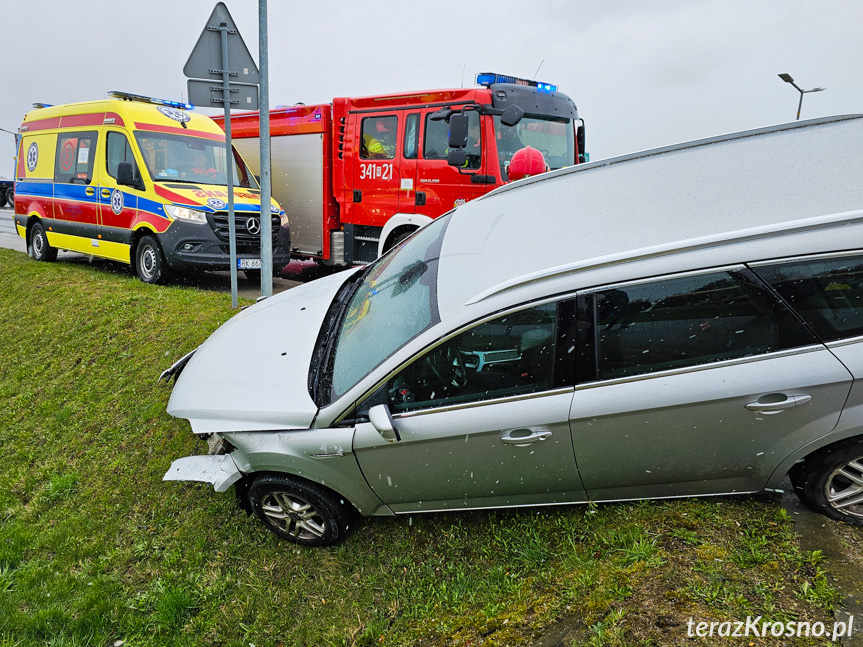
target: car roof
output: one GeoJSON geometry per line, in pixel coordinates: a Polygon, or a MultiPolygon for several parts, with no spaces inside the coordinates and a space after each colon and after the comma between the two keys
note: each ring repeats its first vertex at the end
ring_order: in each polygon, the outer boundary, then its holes
{"type": "Polygon", "coordinates": [[[863,115],[847,115],[793,123],[706,139],[561,169],[506,186],[458,208],[452,215],[442,245],[438,275],[438,305],[442,320],[487,297],[601,264],[623,264],[653,254],[664,254],[751,237],[753,232],[792,231],[813,219],[862,218],[860,213],[846,214],[863,208],[863,115]]]}

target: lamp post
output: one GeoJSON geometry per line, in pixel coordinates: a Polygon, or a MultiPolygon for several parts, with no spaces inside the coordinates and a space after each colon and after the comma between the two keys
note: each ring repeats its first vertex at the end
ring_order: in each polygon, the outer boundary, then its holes
{"type": "Polygon", "coordinates": [[[826,88],[819,87],[808,90],[804,90],[797,86],[792,77],[786,73],[778,75],[782,80],[792,85],[800,94],[800,98],[797,113],[796,120],[799,120],[802,107],[803,98],[803,94],[824,91],[826,88]]]}

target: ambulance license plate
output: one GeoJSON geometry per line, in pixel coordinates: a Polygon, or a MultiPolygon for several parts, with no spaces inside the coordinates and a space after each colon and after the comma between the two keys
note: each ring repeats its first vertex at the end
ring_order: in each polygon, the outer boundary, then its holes
{"type": "Polygon", "coordinates": [[[261,259],[238,259],[238,269],[261,269],[262,265],[261,263],[261,259]]]}

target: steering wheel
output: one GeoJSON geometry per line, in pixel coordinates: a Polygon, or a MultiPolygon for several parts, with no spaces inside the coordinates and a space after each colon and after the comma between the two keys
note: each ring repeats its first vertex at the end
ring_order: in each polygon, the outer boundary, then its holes
{"type": "Polygon", "coordinates": [[[442,384],[453,387],[459,390],[467,386],[468,374],[460,353],[454,347],[447,347],[437,349],[427,354],[423,361],[438,381],[442,384]]]}

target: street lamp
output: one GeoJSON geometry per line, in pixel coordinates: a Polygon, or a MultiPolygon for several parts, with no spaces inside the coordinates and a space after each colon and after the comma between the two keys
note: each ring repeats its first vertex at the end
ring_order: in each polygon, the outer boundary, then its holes
{"type": "Polygon", "coordinates": [[[800,99],[796,119],[799,120],[802,107],[803,98],[803,94],[824,91],[826,88],[819,87],[808,90],[804,90],[797,86],[792,77],[786,73],[778,75],[782,80],[792,85],[800,94],[800,99]]]}

